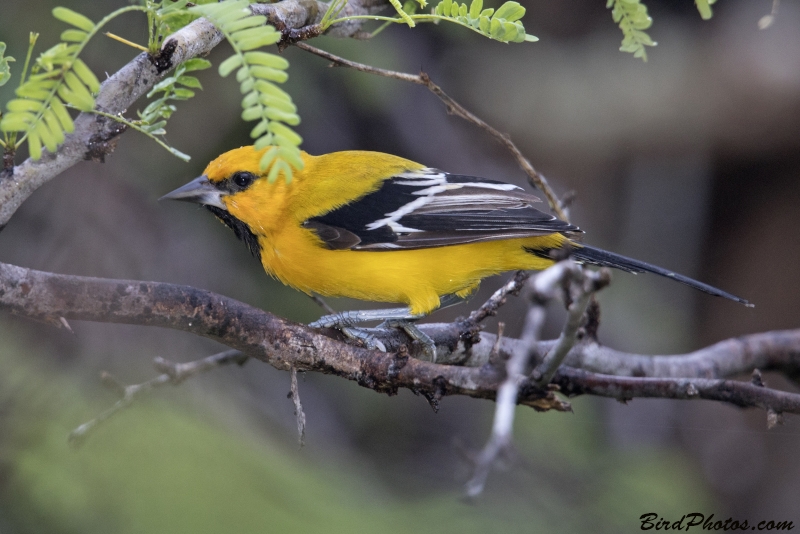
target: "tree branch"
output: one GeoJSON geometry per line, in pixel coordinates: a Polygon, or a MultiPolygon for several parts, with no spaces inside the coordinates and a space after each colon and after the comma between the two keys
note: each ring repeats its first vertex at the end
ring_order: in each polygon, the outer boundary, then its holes
{"type": "MultiPolygon", "coordinates": [[[[392,394],[402,387],[423,395],[434,404],[445,395],[463,395],[494,400],[505,373],[487,364],[496,336],[482,332],[477,344],[465,342],[458,323],[420,325],[424,332],[432,337],[447,364],[421,361],[399,349],[409,342],[399,331],[380,335],[389,352],[371,351],[342,342],[339,332],[327,330],[324,334],[209,291],[165,283],[113,280],[53,274],[0,263],[0,310],[61,325],[60,318],[164,327],[191,332],[220,342],[282,370],[310,371],[338,375],[376,391],[392,394]]],[[[778,370],[793,378],[800,369],[800,330],[764,333],[725,341],[693,353],[673,357],[628,355],[584,341],[574,346],[552,381],[567,395],[591,394],[617,398],[656,397],[689,399],[704,398],[787,413],[800,413],[800,395],[718,378],[759,368],[778,370]],[[628,357],[638,361],[637,376],[626,376],[632,368],[621,364],[619,376],[565,367],[587,361],[593,369],[612,367],[605,361],[623,364],[628,357]],[[715,365],[730,358],[736,365],[715,365]],[[673,374],[678,368],[686,372],[683,377],[673,374]],[[676,366],[671,366],[666,360],[676,360],[676,366]],[[645,376],[647,372],[666,374],[645,376]]],[[[518,403],[541,409],[552,409],[552,391],[538,387],[532,378],[527,377],[519,383],[518,403]]],[[[532,364],[540,362],[555,343],[549,340],[528,346],[532,364]]],[[[520,347],[522,341],[503,338],[499,345],[500,354],[510,355],[520,347]]],[[[421,354],[422,348],[413,343],[411,354],[421,354]]]]}
{"type": "Polygon", "coordinates": [[[114,405],[93,419],[81,425],[71,432],[68,439],[73,446],[80,446],[93,430],[119,412],[130,406],[138,396],[153,389],[169,384],[176,385],[193,376],[226,365],[234,363],[241,365],[249,358],[237,350],[228,350],[196,361],[180,364],[170,362],[162,358],[155,358],[154,366],[163,373],[141,384],[124,385],[108,374],[104,372],[101,378],[105,383],[119,392],[121,397],[114,405]]]}
{"type": "Polygon", "coordinates": [[[800,414],[800,394],[792,393],[771,389],[748,382],[702,378],[682,379],[638,377],[622,377],[598,374],[563,366],[555,375],[553,383],[558,384],[562,392],[570,396],[588,394],[609,397],[625,402],[634,398],[660,398],[689,400],[702,399],[721,401],[743,407],[758,407],[778,414],[785,413],[800,414]]]}

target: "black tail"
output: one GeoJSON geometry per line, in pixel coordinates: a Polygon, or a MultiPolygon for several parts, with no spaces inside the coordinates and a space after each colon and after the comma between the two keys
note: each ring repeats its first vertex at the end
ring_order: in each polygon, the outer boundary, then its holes
{"type": "Polygon", "coordinates": [[[611,267],[633,273],[639,273],[648,272],[656,274],[672,279],[709,294],[726,298],[751,307],[755,306],[748,301],[714,287],[654,265],[585,245],[576,245],[571,252],[571,256],[576,260],[600,266],[611,267]]]}

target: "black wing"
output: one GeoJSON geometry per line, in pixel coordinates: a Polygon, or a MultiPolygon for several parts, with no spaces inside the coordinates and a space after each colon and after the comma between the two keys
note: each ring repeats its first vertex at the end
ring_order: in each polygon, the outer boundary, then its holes
{"type": "Polygon", "coordinates": [[[423,169],[397,175],[386,180],[380,189],[346,205],[320,216],[305,221],[304,226],[314,230],[330,249],[373,250],[388,250],[425,248],[504,239],[546,235],[558,232],[581,232],[578,228],[533,207],[540,199],[511,184],[481,178],[448,174],[434,169],[423,169]]]}

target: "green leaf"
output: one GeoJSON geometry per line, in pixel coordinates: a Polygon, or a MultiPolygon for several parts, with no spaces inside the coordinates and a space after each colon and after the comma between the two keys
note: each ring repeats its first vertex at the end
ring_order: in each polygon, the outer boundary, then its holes
{"type": "Polygon", "coordinates": [[[291,129],[279,122],[275,121],[270,121],[268,130],[277,136],[285,139],[293,145],[298,146],[302,143],[302,138],[291,129]]]}
{"type": "Polygon", "coordinates": [[[97,78],[81,59],[75,59],[72,68],[75,73],[79,78],[89,89],[93,93],[99,92],[100,84],[97,78]]]}
{"type": "Polygon", "coordinates": [[[176,88],[173,92],[173,98],[180,100],[186,100],[193,97],[195,94],[195,92],[189,89],[183,88],[176,88]]]}
{"type": "Polygon", "coordinates": [[[518,3],[514,1],[509,1],[500,6],[495,13],[494,17],[507,20],[507,21],[512,22],[519,20],[524,16],[526,9],[518,3]]]}
{"type": "Polygon", "coordinates": [[[61,33],[60,39],[63,41],[74,42],[83,42],[88,38],[89,34],[83,30],[71,29],[67,29],[61,33]]]}
{"type": "Polygon", "coordinates": [[[43,119],[54,138],[56,145],[56,147],[65,141],[64,133],[59,122],[52,109],[47,109],[43,115],[43,119]]]}
{"type": "Polygon", "coordinates": [[[64,101],[76,107],[82,111],[91,111],[95,103],[84,87],[82,92],[76,92],[66,85],[60,85],[58,89],[58,94],[64,101]]]}
{"type": "Polygon", "coordinates": [[[262,117],[263,110],[263,106],[259,105],[256,105],[243,110],[241,116],[244,121],[250,121],[255,120],[262,117]]]}
{"type": "Polygon", "coordinates": [[[482,10],[483,6],[483,0],[473,0],[470,6],[469,14],[472,19],[478,19],[482,10]]]}
{"type": "Polygon", "coordinates": [[[205,59],[201,58],[194,58],[188,60],[181,64],[184,68],[184,72],[188,72],[208,69],[212,66],[211,62],[205,59]]]}
{"type": "Polygon", "coordinates": [[[251,138],[257,138],[264,134],[264,133],[268,131],[269,120],[262,120],[251,130],[250,135],[251,138]]]}
{"type": "Polygon", "coordinates": [[[262,93],[267,94],[273,97],[285,100],[291,102],[291,96],[273,83],[263,80],[257,80],[254,85],[257,90],[262,93]]]}
{"type": "Polygon", "coordinates": [[[253,51],[244,53],[244,60],[250,65],[259,65],[284,70],[288,68],[289,62],[282,57],[269,53],[261,51],[253,51]]]}
{"type": "Polygon", "coordinates": [[[28,143],[29,151],[30,155],[33,160],[37,160],[41,158],[42,154],[41,145],[41,141],[36,131],[30,131],[28,134],[28,143]]]}
{"type": "Polygon", "coordinates": [[[237,72],[236,77],[237,82],[242,82],[247,79],[252,78],[249,68],[245,63],[237,72]]]}
{"type": "Polygon", "coordinates": [[[74,123],[63,103],[57,98],[53,98],[51,101],[51,107],[59,121],[62,129],[68,133],[74,132],[74,123]]]}
{"type": "Polygon", "coordinates": [[[270,26],[259,25],[258,27],[251,28],[239,31],[232,35],[233,39],[235,42],[267,36],[271,37],[278,33],[270,26]]]}
{"type": "Polygon", "coordinates": [[[280,156],[286,161],[293,167],[298,170],[303,169],[304,163],[301,158],[300,151],[295,147],[290,148],[282,147],[278,150],[280,151],[280,156]]]}
{"type": "Polygon", "coordinates": [[[3,86],[11,77],[10,67],[9,63],[16,60],[11,56],[3,57],[6,49],[6,45],[4,42],[0,42],[0,86],[3,86]]]}
{"type": "Polygon", "coordinates": [[[54,17],[61,21],[74,26],[89,33],[94,29],[95,25],[88,17],[64,7],[57,7],[53,9],[52,13],[54,17]]]}
{"type": "Polygon", "coordinates": [[[492,38],[499,40],[502,40],[502,36],[504,35],[504,30],[502,24],[501,19],[497,17],[491,18],[490,30],[489,32],[492,38]]]}
{"type": "Polygon", "coordinates": [[[221,63],[218,69],[220,76],[227,77],[232,71],[236,69],[242,65],[242,57],[238,54],[234,54],[221,63]]]}
{"type": "MultiPolygon", "coordinates": [[[[262,171],[270,167],[274,161],[275,158],[279,155],[280,151],[279,147],[271,146],[262,156],[260,163],[260,167],[262,171]]],[[[268,140],[271,142],[272,139],[264,139],[272,136],[265,136],[256,141],[257,148],[259,144],[264,144],[268,140]]],[[[269,144],[265,145],[269,147],[269,144]]],[[[264,146],[260,148],[266,148],[264,146]]]]}
{"type": "Polygon", "coordinates": [[[44,121],[40,121],[32,128],[40,138],[45,147],[51,152],[55,152],[57,148],[56,138],[53,133],[51,133],[44,121]]]}
{"type": "Polygon", "coordinates": [[[278,159],[272,165],[268,174],[268,183],[274,183],[280,175],[282,173],[283,173],[287,182],[291,180],[292,173],[291,168],[285,161],[278,159]]]}
{"type": "Polygon", "coordinates": [[[267,134],[257,139],[254,144],[254,148],[257,150],[261,150],[268,147],[274,146],[274,137],[272,133],[267,133],[267,134]]]}
{"type": "MultiPolygon", "coordinates": [[[[648,15],[646,6],[638,0],[610,0],[607,5],[612,8],[612,18],[619,26],[623,34],[620,51],[631,53],[637,58],[647,61],[645,46],[656,46],[656,44],[644,30],[651,26],[652,21],[648,15]]],[[[714,0],[705,0],[712,4],[714,0]]]]}
{"type": "Polygon", "coordinates": [[[263,66],[254,66],[249,69],[251,74],[255,78],[280,83],[284,83],[288,78],[288,74],[283,70],[281,70],[263,66]]]}
{"type": "Polygon", "coordinates": [[[252,16],[251,13],[247,7],[248,3],[246,2],[222,2],[217,5],[223,8],[215,15],[213,17],[214,22],[226,30],[228,26],[237,21],[247,17],[252,16]]]}
{"type": "Polygon", "coordinates": [[[6,107],[9,112],[28,112],[37,113],[44,108],[44,103],[38,100],[24,99],[13,99],[7,103],[6,107]]]}
{"type": "Polygon", "coordinates": [[[259,103],[259,94],[257,91],[253,91],[244,96],[242,100],[242,107],[247,108],[251,107],[259,103]]]}
{"type": "Polygon", "coordinates": [[[248,78],[241,82],[240,87],[240,93],[244,94],[248,93],[253,90],[256,81],[252,78],[248,78]]]}
{"type": "Polygon", "coordinates": [[[150,124],[145,125],[142,127],[146,132],[151,133],[155,135],[161,135],[165,132],[164,128],[167,124],[167,120],[163,120],[150,124]]]}
{"type": "Polygon", "coordinates": [[[74,71],[68,71],[64,76],[64,80],[71,91],[73,91],[78,97],[81,102],[79,108],[83,111],[90,111],[94,106],[94,100],[86,85],[83,84],[74,71]]]}
{"type": "Polygon", "coordinates": [[[29,98],[33,100],[43,100],[50,96],[50,92],[53,88],[33,83],[27,83],[13,92],[24,98],[29,98]]]}
{"type": "Polygon", "coordinates": [[[276,32],[268,34],[239,41],[237,41],[237,45],[243,50],[251,50],[265,46],[271,45],[277,43],[280,39],[280,34],[276,32]]]}
{"type": "Polygon", "coordinates": [[[176,81],[176,77],[168,77],[155,84],[147,95],[148,98],[150,98],[155,94],[162,91],[169,89],[173,87],[176,81]]]}
{"type": "Polygon", "coordinates": [[[36,115],[29,113],[9,113],[4,116],[0,122],[0,130],[5,131],[24,131],[28,130],[30,126],[36,118],[36,115]]]}
{"type": "Polygon", "coordinates": [[[695,0],[696,6],[703,20],[709,20],[713,15],[712,9],[709,4],[714,3],[707,0],[695,0]]]}
{"type": "Polygon", "coordinates": [[[267,20],[266,16],[249,16],[245,17],[240,20],[227,24],[224,29],[231,34],[243,30],[256,27],[263,27],[267,20]]]}
{"type": "Polygon", "coordinates": [[[264,115],[269,119],[283,122],[292,126],[297,126],[300,122],[300,118],[297,114],[293,113],[289,113],[279,110],[275,108],[271,108],[267,107],[264,111],[264,115]]]}
{"type": "Polygon", "coordinates": [[[201,83],[196,77],[192,76],[183,75],[178,77],[177,82],[178,83],[186,87],[194,88],[198,89],[202,89],[201,83]]]}
{"type": "Polygon", "coordinates": [[[265,106],[272,107],[288,113],[296,113],[297,109],[293,102],[280,98],[265,94],[261,94],[258,101],[265,106]]]}

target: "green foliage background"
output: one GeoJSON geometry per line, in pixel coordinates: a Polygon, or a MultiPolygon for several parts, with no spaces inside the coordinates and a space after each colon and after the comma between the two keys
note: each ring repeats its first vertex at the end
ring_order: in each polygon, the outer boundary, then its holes
{"type": "MultiPolygon", "coordinates": [[[[0,383],[3,437],[0,448],[3,473],[0,514],[10,532],[97,533],[178,532],[212,533],[223,532],[363,532],[410,533],[424,530],[458,533],[495,531],[514,532],[574,532],[578,531],[617,532],[631,525],[630,510],[650,510],[657,501],[660,514],[680,515],[704,500],[686,462],[673,454],[642,450],[629,454],[609,451],[597,438],[590,403],[577,403],[581,418],[571,421],[557,414],[539,415],[523,409],[517,435],[521,454],[545,461],[559,476],[542,479],[534,475],[512,477],[512,489],[495,477],[486,495],[472,506],[460,501],[457,489],[432,492],[423,486],[399,493],[383,485],[356,457],[334,463],[317,457],[324,444],[310,442],[309,451],[302,451],[251,426],[209,418],[160,398],[146,401],[109,423],[77,450],[68,448],[65,437],[73,425],[97,407],[73,375],[58,373],[25,356],[30,350],[5,328],[2,332],[0,383]],[[566,493],[557,488],[563,483],[570,488],[566,493]]],[[[385,400],[368,393],[363,400],[385,400]]]]}

